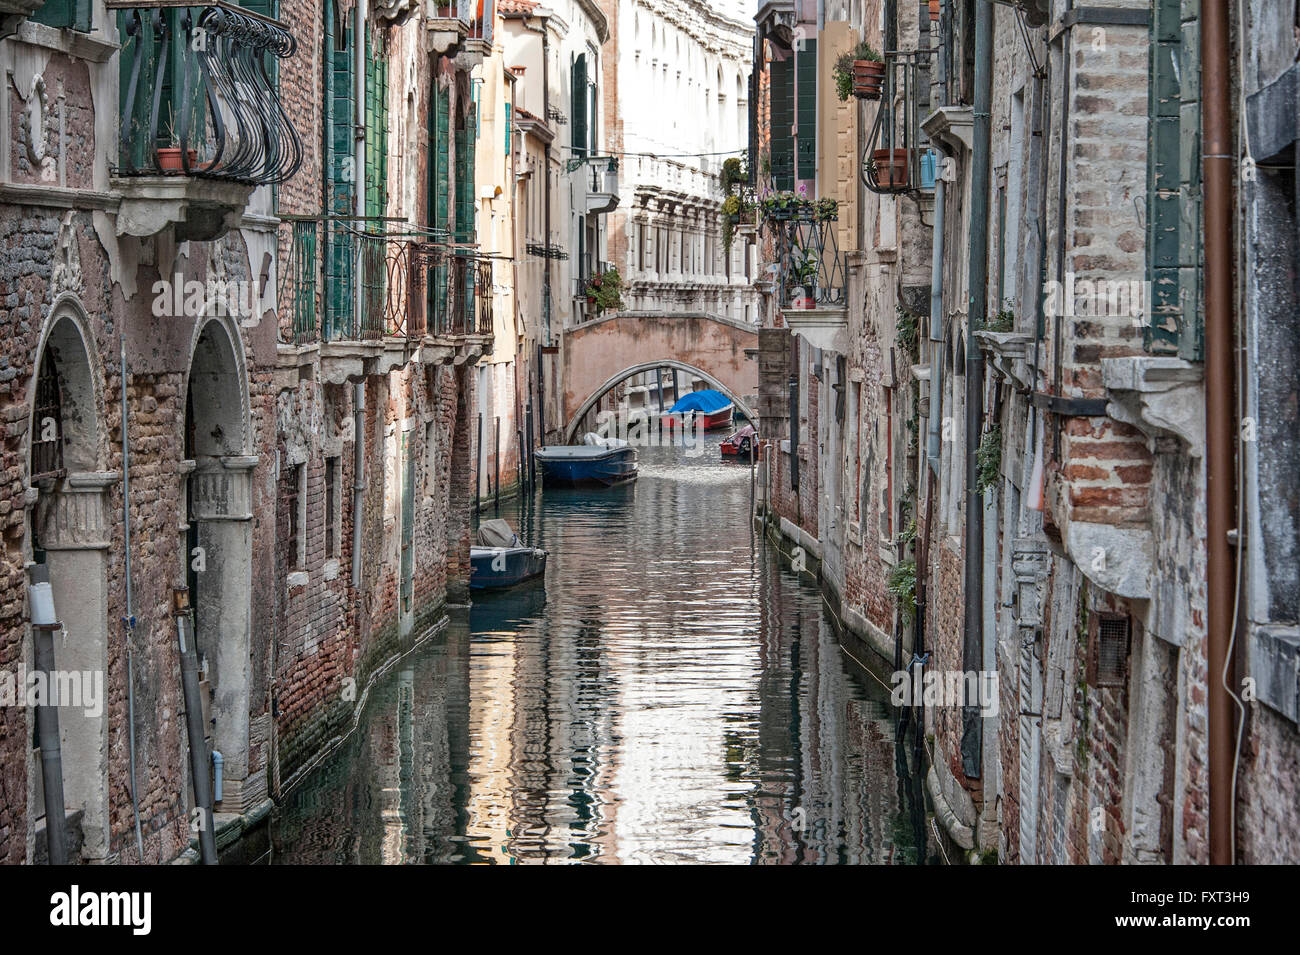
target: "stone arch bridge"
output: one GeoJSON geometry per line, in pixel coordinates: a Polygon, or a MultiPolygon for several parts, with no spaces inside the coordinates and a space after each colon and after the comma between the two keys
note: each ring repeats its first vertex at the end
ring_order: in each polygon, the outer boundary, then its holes
{"type": "Polygon", "coordinates": [[[659,368],[675,368],[699,377],[732,400],[738,411],[755,420],[753,405],[758,389],[758,332],[754,326],[700,313],[677,314],[621,312],[565,330],[562,351],[564,431],[565,442],[572,441],[581,422],[603,396],[621,382],[638,373],[659,368]]]}

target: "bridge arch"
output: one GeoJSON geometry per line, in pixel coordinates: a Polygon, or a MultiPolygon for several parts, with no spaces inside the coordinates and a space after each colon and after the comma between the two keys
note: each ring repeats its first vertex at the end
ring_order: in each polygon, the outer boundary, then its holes
{"type": "Polygon", "coordinates": [[[659,367],[687,371],[729,397],[741,412],[753,418],[750,402],[759,389],[757,364],[758,330],[752,325],[711,314],[626,311],[608,315],[564,330],[562,342],[562,415],[565,441],[572,439],[586,414],[616,385],[635,374],[659,367]]]}
{"type": "Polygon", "coordinates": [[[693,365],[674,359],[664,359],[655,361],[644,362],[627,368],[607,379],[578,409],[566,423],[564,438],[566,444],[572,442],[581,423],[607,393],[620,383],[637,374],[662,368],[679,370],[698,377],[708,383],[710,387],[726,395],[734,404],[737,410],[752,422],[758,421],[755,414],[743,397],[734,393],[732,389],[707,372],[693,365]]]}

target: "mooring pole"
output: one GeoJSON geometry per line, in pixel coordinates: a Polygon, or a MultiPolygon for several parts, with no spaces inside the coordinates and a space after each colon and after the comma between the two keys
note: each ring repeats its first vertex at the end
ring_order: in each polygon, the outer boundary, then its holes
{"type": "Polygon", "coordinates": [[[211,779],[203,722],[199,668],[192,632],[192,621],[188,587],[173,588],[173,613],[175,618],[179,652],[194,796],[198,817],[198,833],[202,864],[217,865],[211,779]]]}

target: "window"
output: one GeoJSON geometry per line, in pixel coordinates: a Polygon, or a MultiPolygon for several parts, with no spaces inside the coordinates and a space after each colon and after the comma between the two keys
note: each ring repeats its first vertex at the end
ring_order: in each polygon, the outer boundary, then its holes
{"type": "Polygon", "coordinates": [[[283,493],[287,520],[286,544],[287,550],[287,566],[292,570],[302,569],[305,557],[304,518],[301,509],[305,502],[304,484],[305,468],[301,463],[292,466],[285,472],[283,493]]]}
{"type": "Polygon", "coordinates": [[[1130,647],[1131,625],[1130,618],[1126,615],[1106,613],[1090,614],[1088,669],[1088,683],[1093,687],[1124,686],[1127,681],[1128,660],[1130,647]]]}
{"type": "Polygon", "coordinates": [[[325,551],[327,558],[336,558],[339,553],[339,542],[341,527],[341,514],[339,488],[341,477],[341,459],[337,456],[326,458],[325,477],[325,551]]]}
{"type": "Polygon", "coordinates": [[[62,384],[49,344],[43,352],[37,386],[33,422],[32,453],[32,484],[43,478],[58,478],[64,475],[63,449],[62,384]]]}

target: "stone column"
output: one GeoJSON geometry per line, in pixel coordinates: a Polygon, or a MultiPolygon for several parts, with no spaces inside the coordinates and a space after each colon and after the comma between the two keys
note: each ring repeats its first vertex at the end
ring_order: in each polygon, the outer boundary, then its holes
{"type": "Polygon", "coordinates": [[[38,496],[35,513],[37,536],[46,553],[56,613],[66,632],[55,637],[55,666],[69,677],[62,687],[80,686],[81,699],[62,700],[59,715],[66,808],[71,811],[82,809],[82,858],[86,861],[105,860],[109,851],[107,722],[108,626],[108,552],[115,515],[110,514],[108,489],[120,481],[120,472],[76,472],[69,474],[58,491],[38,496]]]}
{"type": "Polygon", "coordinates": [[[197,524],[199,545],[203,550],[203,570],[199,572],[195,605],[197,646],[206,666],[214,697],[212,709],[212,744],[223,755],[222,812],[245,812],[266,796],[266,768],[249,773],[250,723],[249,707],[251,618],[252,537],[252,475],[258,456],[201,457],[189,479],[191,519],[197,524]]]}

